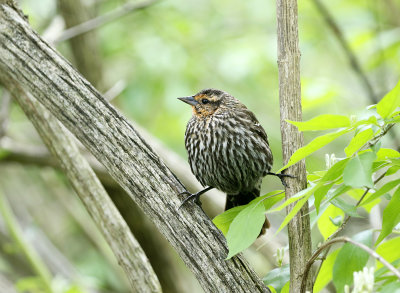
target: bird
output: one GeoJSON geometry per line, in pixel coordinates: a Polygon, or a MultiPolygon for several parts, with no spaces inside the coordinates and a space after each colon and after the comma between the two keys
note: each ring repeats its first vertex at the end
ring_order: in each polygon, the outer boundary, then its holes
{"type": "MultiPolygon", "coordinates": [[[[225,91],[209,88],[200,91],[195,95],[177,98],[192,107],[192,115],[186,127],[185,136],[185,145],[188,155],[189,164],[192,172],[200,183],[206,188],[194,194],[186,193],[190,195],[182,202],[179,208],[191,199],[198,202],[200,195],[213,188],[219,189],[227,194],[225,210],[238,206],[247,204],[260,195],[261,184],[263,177],[269,174],[278,176],[284,183],[283,178],[292,175],[270,173],[273,163],[273,155],[270,148],[267,134],[253,113],[240,101],[225,91]]],[[[267,217],[263,227],[262,234],[270,225],[267,217]]]]}

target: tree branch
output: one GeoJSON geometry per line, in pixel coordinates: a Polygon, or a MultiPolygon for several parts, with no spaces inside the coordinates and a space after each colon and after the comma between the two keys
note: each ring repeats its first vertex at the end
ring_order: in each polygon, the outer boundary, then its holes
{"type": "MultiPolygon", "coordinates": [[[[301,96],[300,71],[300,53],[298,43],[297,0],[277,0],[277,18],[278,52],[279,88],[280,113],[283,159],[285,165],[291,156],[295,151],[303,146],[303,135],[298,131],[296,127],[286,122],[286,120],[302,121],[301,96]]],[[[303,270],[304,266],[311,255],[311,239],[309,210],[307,202],[288,224],[289,249],[290,261],[290,292],[299,292],[303,270]]],[[[286,179],[285,196],[288,199],[298,192],[304,189],[307,185],[305,164],[304,159],[295,165],[286,169],[287,173],[295,175],[296,179],[286,179]]],[[[307,287],[310,291],[312,286],[310,277],[307,282],[307,287]]],[[[287,206],[287,214],[293,208],[294,204],[287,206]]]]}
{"type": "Polygon", "coordinates": [[[84,78],[73,69],[71,65],[37,35],[12,7],[0,4],[0,80],[9,88],[20,87],[29,92],[66,126],[106,168],[109,173],[144,211],[174,247],[187,265],[194,272],[205,292],[270,292],[240,255],[226,261],[227,247],[222,234],[198,206],[189,204],[178,212],[177,208],[183,196],[179,199],[178,194],[185,191],[184,187],[123,116],[104,99],[84,78]]]}
{"type": "Polygon", "coordinates": [[[48,112],[45,108],[30,95],[26,93],[18,87],[13,87],[12,92],[14,97],[18,102],[25,113],[34,125],[47,147],[58,160],[70,182],[100,230],[113,251],[119,263],[124,270],[135,292],[161,292],[161,288],[157,278],[147,258],[139,244],[130,231],[128,227],[88,163],[79,152],[78,148],[75,144],[73,139],[53,115],[48,112]]]}
{"type": "Polygon", "coordinates": [[[306,292],[306,283],[305,281],[309,271],[313,263],[318,257],[322,251],[328,248],[332,245],[339,242],[350,243],[362,249],[380,262],[390,270],[394,275],[400,279],[400,271],[399,271],[381,256],[373,250],[367,246],[361,243],[359,243],[347,237],[339,237],[326,242],[322,245],[315,251],[307,264],[306,264],[302,283],[300,292],[302,293],[306,292]]]}
{"type": "Polygon", "coordinates": [[[128,14],[134,11],[143,9],[158,2],[160,0],[150,0],[139,3],[131,3],[129,2],[121,6],[116,9],[105,14],[92,19],[72,27],[64,31],[54,40],[50,40],[50,43],[57,44],[59,43],[95,29],[115,20],[128,14]]]}
{"type": "Polygon", "coordinates": [[[319,0],[313,0],[313,2],[316,7],[326,23],[331,30],[338,41],[348,59],[350,65],[354,72],[357,76],[364,87],[369,97],[371,103],[376,104],[378,100],[372,86],[363,70],[357,57],[352,50],[346,40],[342,31],[330,12],[323,3],[319,0]]]}

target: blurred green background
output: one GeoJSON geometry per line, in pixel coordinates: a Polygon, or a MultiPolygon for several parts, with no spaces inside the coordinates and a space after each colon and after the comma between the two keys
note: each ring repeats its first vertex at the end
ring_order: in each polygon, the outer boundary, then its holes
{"type": "MultiPolygon", "coordinates": [[[[93,31],[97,52],[86,51],[83,56],[96,55],[98,68],[92,68],[101,76],[93,82],[103,94],[113,87],[117,92],[111,102],[131,120],[136,122],[186,161],[184,142],[185,126],[191,115],[190,108],[175,98],[194,94],[204,88],[212,87],[227,91],[239,99],[255,113],[268,134],[275,159],[274,171],[282,167],[281,156],[277,64],[276,7],[274,1],[180,0],[163,0],[143,9],[135,11],[93,31]]],[[[370,96],[379,99],[396,84],[400,73],[400,2],[393,0],[322,1],[339,27],[349,49],[353,52],[361,67],[361,74],[367,78],[373,90],[371,94],[352,67],[345,52],[314,1],[299,1],[299,28],[303,109],[304,121],[323,113],[351,115],[362,115],[367,106],[374,103],[370,96]]],[[[6,195],[27,236],[37,242],[49,241],[64,262],[60,267],[70,266],[71,277],[54,274],[54,281],[62,292],[129,292],[129,287],[104,241],[62,174],[51,167],[39,167],[15,160],[0,163],[0,190],[6,195]]],[[[63,29],[63,20],[56,0],[21,0],[20,4],[32,27],[50,40],[56,38],[63,29]]],[[[34,292],[35,282],[28,264],[15,248],[4,227],[1,237],[0,273],[8,278],[10,282],[34,292]]],[[[30,123],[16,104],[12,104],[6,134],[2,140],[34,148],[41,147],[42,143],[30,123]]],[[[276,240],[283,248],[286,244],[284,231],[281,236],[275,236],[246,253],[247,258],[261,276],[276,265],[270,258],[259,256],[263,247],[276,240]]],[[[318,152],[307,160],[307,169],[311,171],[325,168],[324,153],[335,153],[336,157],[344,156],[344,143],[349,137],[344,138],[318,152]]],[[[124,5],[129,1],[107,0],[79,1],[88,11],[88,18],[106,14],[124,5]]],[[[203,292],[173,252],[169,249],[173,260],[187,278],[179,292],[203,292]]],[[[81,65],[69,41],[58,43],[56,48],[77,67],[81,65]]],[[[265,178],[263,188],[265,192],[281,188],[279,179],[265,178]]],[[[310,141],[315,134],[306,133],[305,142],[310,141]]],[[[393,147],[393,140],[388,136],[385,142],[393,147]]]]}

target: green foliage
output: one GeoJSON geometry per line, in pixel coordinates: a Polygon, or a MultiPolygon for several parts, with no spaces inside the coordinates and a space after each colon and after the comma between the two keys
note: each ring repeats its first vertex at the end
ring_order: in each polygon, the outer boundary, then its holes
{"type": "Polygon", "coordinates": [[[400,186],[394,193],[390,201],[384,210],[383,214],[382,229],[382,230],[375,244],[375,245],[379,244],[382,240],[390,234],[391,234],[393,229],[400,221],[400,186]]]}
{"type": "Polygon", "coordinates": [[[305,122],[287,121],[294,125],[301,131],[313,131],[330,129],[346,127],[350,126],[351,123],[349,117],[341,115],[324,114],[316,117],[310,120],[305,122]]]}
{"type": "Polygon", "coordinates": [[[343,180],[345,184],[354,188],[362,187],[367,186],[365,187],[373,188],[372,171],[372,165],[376,158],[376,154],[372,152],[368,152],[352,157],[347,164],[343,172],[343,180]]]}
{"type": "Polygon", "coordinates": [[[320,270],[315,282],[314,287],[314,292],[319,292],[332,280],[333,274],[333,268],[338,254],[340,250],[341,249],[337,249],[329,254],[325,261],[323,263],[320,270]]]}
{"type": "MultiPolygon", "coordinates": [[[[336,288],[336,292],[343,293],[345,285],[352,285],[353,281],[353,272],[362,270],[366,264],[369,258],[369,254],[363,250],[356,246],[350,243],[346,243],[340,250],[337,256],[333,267],[332,278],[334,284],[336,288]]],[[[362,243],[368,246],[372,245],[372,232],[367,230],[360,233],[354,236],[353,239],[357,242],[362,243]]]]}
{"type": "Polygon", "coordinates": [[[380,116],[385,119],[388,118],[392,118],[393,116],[393,112],[399,107],[400,103],[400,81],[399,81],[393,90],[391,90],[388,94],[384,96],[381,100],[376,106],[377,111],[380,116]]]}
{"type": "Polygon", "coordinates": [[[290,276],[290,269],[289,265],[286,265],[279,267],[270,271],[263,279],[264,283],[267,285],[272,287],[275,291],[279,293],[285,285],[289,280],[290,276]]]}
{"type": "Polygon", "coordinates": [[[284,193],[281,191],[274,191],[257,198],[248,204],[246,205],[233,208],[221,214],[214,218],[213,223],[225,234],[228,244],[229,252],[227,259],[242,251],[251,245],[259,235],[265,219],[265,212],[278,202],[284,198],[284,193]]]}
{"type": "Polygon", "coordinates": [[[228,259],[251,245],[255,241],[259,234],[264,223],[265,219],[265,209],[263,204],[259,202],[252,202],[240,212],[233,220],[230,226],[226,237],[229,250],[227,258],[228,259]]]}
{"type": "MultiPolygon", "coordinates": [[[[374,107],[368,108],[368,117],[359,118],[355,117],[349,118],[342,115],[321,115],[304,122],[287,121],[304,131],[320,131],[337,128],[337,130],[316,137],[309,143],[295,152],[287,164],[281,170],[291,166],[344,135],[353,134],[344,150],[345,158],[337,159],[333,156],[327,156],[327,169],[307,174],[309,186],[289,199],[282,202],[270,212],[280,211],[289,205],[294,204],[278,228],[277,233],[283,229],[293,218],[305,203],[311,202],[317,216],[315,221],[321,234],[328,241],[348,217],[361,217],[359,209],[363,208],[367,211],[380,202],[387,202],[383,214],[382,229],[375,245],[381,244],[376,249],[391,262],[400,262],[398,237],[382,243],[391,233],[400,220],[400,179],[391,177],[400,170],[400,153],[394,149],[381,147],[381,140],[397,119],[400,93],[399,84],[374,107]],[[381,179],[385,179],[385,183],[380,185],[381,179]],[[391,191],[397,188],[392,195],[391,191]]],[[[258,205],[259,198],[244,207],[238,207],[219,216],[214,221],[227,236],[230,257],[248,247],[257,236],[263,221],[263,215],[266,209],[258,205]],[[251,225],[258,229],[250,229],[251,225]],[[236,237],[235,243],[231,237],[236,237]],[[227,223],[232,223],[230,227],[227,223]]],[[[353,244],[346,244],[329,255],[322,266],[315,285],[315,291],[318,292],[332,280],[338,292],[343,292],[344,286],[353,284],[353,272],[362,270],[371,256],[353,244]]],[[[278,292],[284,287],[284,280],[276,275],[284,269],[279,268],[270,272],[264,280],[278,292]]],[[[381,264],[376,266],[382,276],[377,279],[382,285],[389,286],[395,279],[381,264]]],[[[372,231],[360,231],[353,239],[368,246],[372,246],[372,231]]]]}

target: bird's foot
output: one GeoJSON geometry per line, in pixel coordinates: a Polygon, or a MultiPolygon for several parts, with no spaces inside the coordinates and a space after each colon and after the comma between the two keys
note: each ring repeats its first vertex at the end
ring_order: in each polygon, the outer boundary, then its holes
{"type": "Polygon", "coordinates": [[[190,200],[193,200],[193,202],[201,206],[201,203],[199,199],[202,194],[214,188],[210,186],[196,193],[192,194],[187,191],[185,191],[179,194],[180,195],[181,195],[185,194],[189,196],[185,198],[180,205],[179,204],[178,210],[187,202],[190,200]]]}
{"type": "Polygon", "coordinates": [[[288,177],[291,178],[297,178],[297,176],[291,175],[290,174],[278,173],[268,172],[267,175],[271,175],[276,176],[280,179],[284,187],[288,187],[288,186],[284,180],[284,178],[288,177]]]}

